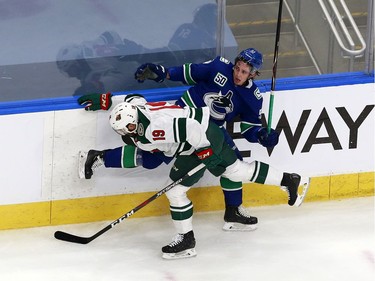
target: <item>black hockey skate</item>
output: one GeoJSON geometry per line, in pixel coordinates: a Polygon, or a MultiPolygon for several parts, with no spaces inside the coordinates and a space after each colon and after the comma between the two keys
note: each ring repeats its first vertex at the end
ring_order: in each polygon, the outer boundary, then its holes
{"type": "Polygon", "coordinates": [[[193,231],[190,231],[184,234],[178,234],[171,243],[166,246],[165,245],[162,249],[163,254],[162,257],[166,259],[177,259],[184,258],[193,257],[197,255],[195,249],[196,242],[195,240],[193,231]]]}
{"type": "Polygon", "coordinates": [[[286,191],[288,194],[289,199],[288,200],[288,205],[293,206],[298,204],[299,206],[299,200],[298,189],[299,186],[301,181],[301,176],[297,174],[293,173],[291,174],[287,173],[283,173],[283,178],[281,182],[282,189],[286,191]]]}
{"type": "Polygon", "coordinates": [[[226,207],[224,218],[225,224],[224,222],[223,230],[230,231],[251,231],[257,229],[257,227],[258,219],[249,215],[246,210],[241,204],[239,207],[226,207]]]}
{"type": "Polygon", "coordinates": [[[90,150],[88,152],[80,151],[79,154],[79,177],[82,178],[91,179],[92,176],[94,171],[100,167],[104,165],[104,151],[90,150]]]}

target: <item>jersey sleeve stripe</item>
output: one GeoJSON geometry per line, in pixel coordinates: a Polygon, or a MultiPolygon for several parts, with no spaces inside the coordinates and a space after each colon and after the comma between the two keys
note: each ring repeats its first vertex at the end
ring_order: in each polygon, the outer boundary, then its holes
{"type": "Polygon", "coordinates": [[[203,117],[203,112],[202,108],[197,108],[199,109],[194,109],[195,113],[195,114],[194,118],[200,123],[202,123],[203,117]]]}
{"type": "Polygon", "coordinates": [[[173,128],[174,142],[179,143],[179,141],[177,131],[178,133],[178,127],[177,118],[174,118],[173,121],[173,128]]]}
{"type": "Polygon", "coordinates": [[[197,121],[201,124],[203,119],[203,109],[201,108],[190,108],[189,118],[195,119],[197,121]]]}
{"type": "Polygon", "coordinates": [[[250,129],[256,126],[261,126],[261,124],[253,123],[241,122],[240,125],[240,129],[242,134],[249,130],[250,129]]]}
{"type": "Polygon", "coordinates": [[[173,121],[173,127],[174,141],[178,143],[180,143],[185,142],[187,137],[186,127],[187,121],[186,123],[186,118],[174,118],[173,121]]]}
{"type": "Polygon", "coordinates": [[[194,102],[192,98],[191,97],[189,90],[185,91],[185,92],[181,98],[181,99],[184,103],[186,105],[190,107],[192,107],[197,108],[197,107],[194,102]]]}
{"type": "Polygon", "coordinates": [[[178,118],[177,120],[178,126],[178,130],[179,138],[180,142],[185,142],[187,137],[186,126],[187,125],[186,118],[178,118]]]}
{"type": "Polygon", "coordinates": [[[191,75],[191,63],[187,63],[183,65],[183,70],[185,82],[189,85],[193,85],[197,84],[194,80],[191,75]]]}

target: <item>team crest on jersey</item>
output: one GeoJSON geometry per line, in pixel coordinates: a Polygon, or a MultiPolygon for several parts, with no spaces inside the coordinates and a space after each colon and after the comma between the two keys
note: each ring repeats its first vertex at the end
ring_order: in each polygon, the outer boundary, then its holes
{"type": "Polygon", "coordinates": [[[140,123],[138,124],[137,135],[139,136],[143,136],[144,134],[144,127],[142,123],[140,123]]]}
{"type": "Polygon", "coordinates": [[[219,120],[223,120],[227,114],[233,111],[234,106],[232,100],[233,93],[232,91],[228,91],[227,95],[222,95],[221,92],[217,93],[206,93],[203,98],[205,103],[210,109],[210,113],[213,118],[219,120]]]}
{"type": "Polygon", "coordinates": [[[224,86],[228,79],[227,77],[219,72],[218,72],[215,77],[214,80],[215,83],[222,87],[224,86]]]}

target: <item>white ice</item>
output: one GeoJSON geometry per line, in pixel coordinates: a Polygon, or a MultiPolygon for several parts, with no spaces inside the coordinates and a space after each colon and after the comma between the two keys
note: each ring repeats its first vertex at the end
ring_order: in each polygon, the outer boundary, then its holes
{"type": "MultiPolygon", "coordinates": [[[[115,280],[138,281],[193,281],[217,281],[247,280],[256,281],[374,281],[375,275],[374,196],[338,201],[307,203],[298,208],[293,208],[286,205],[251,208],[250,212],[259,219],[258,229],[253,232],[225,232],[221,230],[223,222],[223,212],[195,213],[194,218],[194,228],[197,241],[196,249],[198,254],[195,258],[176,260],[162,260],[160,248],[171,241],[174,231],[173,226],[168,216],[137,219],[128,219],[86,245],[75,244],[57,240],[52,236],[57,229],[82,236],[90,236],[106,226],[109,222],[33,228],[29,229],[0,231],[0,281],[30,281],[34,280],[73,281],[111,281],[115,280]]],[[[124,207],[124,213],[136,206],[124,207]]]]}

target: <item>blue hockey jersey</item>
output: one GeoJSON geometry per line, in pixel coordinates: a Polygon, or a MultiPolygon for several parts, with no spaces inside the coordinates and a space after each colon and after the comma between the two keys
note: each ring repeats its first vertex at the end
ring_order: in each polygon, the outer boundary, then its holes
{"type": "Polygon", "coordinates": [[[222,57],[216,57],[215,59],[201,64],[195,64],[189,63],[182,66],[168,68],[171,81],[180,81],[188,85],[192,85],[176,103],[181,106],[198,107],[208,106],[210,109],[211,119],[220,126],[227,122],[233,121],[235,117],[239,116],[241,120],[240,126],[242,135],[250,142],[258,142],[256,134],[261,126],[261,111],[263,98],[256,84],[251,79],[246,86],[235,86],[233,79],[233,64],[228,60],[222,57]]]}

